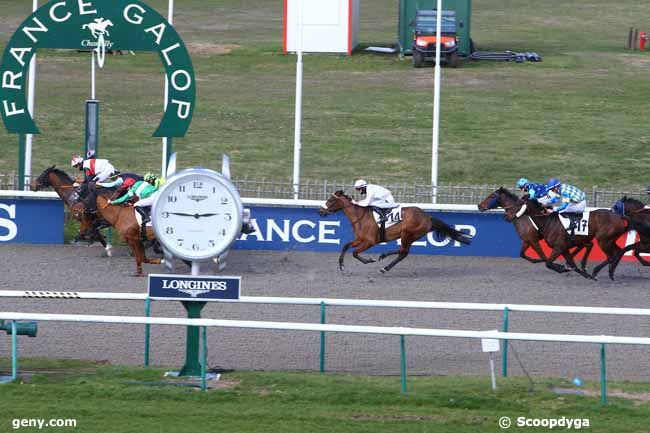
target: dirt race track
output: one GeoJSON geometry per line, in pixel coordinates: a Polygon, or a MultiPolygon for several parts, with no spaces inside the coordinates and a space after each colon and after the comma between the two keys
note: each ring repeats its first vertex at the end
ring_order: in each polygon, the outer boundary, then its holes
{"type": "MultiPolygon", "coordinates": [[[[479,302],[650,308],[650,270],[635,263],[621,263],[614,283],[603,272],[600,281],[589,281],[574,273],[561,275],[520,259],[410,256],[387,275],[380,275],[378,264],[362,265],[348,255],[345,273],[337,271],[337,254],[309,253],[245,252],[231,251],[225,275],[242,275],[242,295],[466,302],[479,302]]],[[[72,246],[2,246],[0,250],[1,290],[95,291],[145,293],[147,279],[131,277],[135,262],[120,248],[112,258],[101,257],[101,248],[72,246]]],[[[318,370],[319,340],[318,333],[230,329],[209,329],[209,366],[237,369],[271,369],[318,370]]],[[[142,363],[144,334],[143,326],[40,322],[38,338],[19,337],[20,357],[79,358],[133,364],[142,363]]],[[[502,313],[485,312],[328,307],[327,323],[488,330],[502,327],[502,313]]],[[[510,354],[510,374],[523,375],[522,367],[533,376],[598,378],[599,371],[599,345],[565,343],[513,342],[510,354]]],[[[406,338],[408,374],[488,374],[488,358],[481,351],[479,340],[442,338],[406,338]]],[[[399,337],[329,333],[326,342],[328,371],[399,375],[399,337]]],[[[650,319],[635,317],[531,313],[516,313],[510,316],[510,331],[635,336],[650,337],[650,319]]],[[[143,316],[143,303],[138,301],[23,299],[0,298],[1,311],[123,315],[143,316]]],[[[285,321],[318,323],[320,310],[315,306],[241,305],[210,303],[204,309],[203,318],[285,321]]],[[[650,381],[650,347],[609,345],[607,349],[608,378],[650,381]]],[[[152,328],[151,363],[177,368],[183,364],[185,328],[161,326],[152,328]]],[[[185,313],[179,302],[153,302],[153,316],[184,317],[185,313]]],[[[10,356],[10,338],[0,334],[0,357],[10,356]]],[[[145,272],[165,273],[163,266],[145,265],[145,272]]],[[[175,271],[184,274],[188,268],[178,262],[175,271]]]]}

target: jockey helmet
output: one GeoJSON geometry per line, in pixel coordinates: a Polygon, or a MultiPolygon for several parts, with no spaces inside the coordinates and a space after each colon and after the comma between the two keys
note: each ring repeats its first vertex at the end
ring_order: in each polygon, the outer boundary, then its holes
{"type": "Polygon", "coordinates": [[[365,180],[361,179],[355,181],[354,186],[355,189],[359,189],[363,188],[367,186],[367,182],[365,180]]]}
{"type": "Polygon", "coordinates": [[[146,172],[144,176],[144,180],[147,182],[153,181],[157,179],[157,176],[152,172],[146,172]]]}
{"type": "Polygon", "coordinates": [[[72,159],[71,160],[71,166],[74,167],[75,167],[82,164],[83,163],[83,159],[81,156],[77,155],[73,155],[72,159]]]}
{"type": "Polygon", "coordinates": [[[561,185],[561,181],[557,178],[550,178],[547,185],[547,190],[550,190],[556,187],[561,185]]]}
{"type": "Polygon", "coordinates": [[[528,179],[523,177],[518,180],[516,186],[520,189],[524,188],[526,186],[530,183],[528,179]]]}

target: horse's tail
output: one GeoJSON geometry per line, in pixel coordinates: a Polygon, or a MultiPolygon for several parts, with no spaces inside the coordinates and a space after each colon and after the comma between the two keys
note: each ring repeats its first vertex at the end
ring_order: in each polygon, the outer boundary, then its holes
{"type": "Polygon", "coordinates": [[[632,219],[626,216],[627,217],[623,217],[628,221],[630,229],[636,230],[640,236],[650,237],[650,223],[645,222],[632,219]]]}
{"type": "Polygon", "coordinates": [[[469,245],[473,237],[468,234],[457,230],[451,226],[438,219],[434,217],[431,217],[432,226],[430,231],[435,231],[437,234],[447,236],[461,243],[469,245]]]}

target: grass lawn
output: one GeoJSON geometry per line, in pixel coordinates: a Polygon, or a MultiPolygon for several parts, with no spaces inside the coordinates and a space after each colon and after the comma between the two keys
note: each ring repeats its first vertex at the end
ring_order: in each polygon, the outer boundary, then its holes
{"type": "MultiPolygon", "coordinates": [[[[610,391],[617,390],[624,397],[610,397],[608,407],[600,406],[597,383],[588,383],[579,389],[587,395],[555,394],[554,388],[577,389],[564,380],[537,379],[532,389],[527,379],[517,378],[499,379],[496,392],[491,391],[488,377],[409,377],[407,395],[401,394],[399,377],[375,377],[306,373],[248,372],[225,373],[209,392],[202,392],[194,388],[174,386],[148,386],[161,383],[164,369],[156,368],[146,369],[99,365],[78,361],[21,360],[20,368],[26,373],[25,382],[0,385],[0,431],[12,431],[12,420],[21,418],[76,419],[76,428],[46,429],[42,431],[107,432],[158,432],[191,433],[212,431],[300,433],[315,432],[450,432],[499,432],[498,420],[505,415],[515,422],[520,417],[543,419],[548,418],[589,419],[589,427],[582,426],[586,431],[627,433],[647,431],[650,408],[648,401],[649,384],[610,383],[610,391]]],[[[513,425],[510,431],[550,431],[546,428],[518,428],[513,425]]],[[[7,372],[8,362],[0,359],[0,371],[7,372]]],[[[22,427],[21,431],[39,431],[22,427]]]]}
{"type": "MultiPolygon", "coordinates": [[[[470,62],[458,69],[443,68],[439,178],[441,182],[512,185],[522,174],[539,182],[556,175],[587,190],[594,186],[637,189],[648,184],[650,125],[645,115],[650,94],[650,82],[647,78],[650,54],[624,50],[628,26],[642,26],[648,10],[643,2],[591,0],[577,2],[516,0],[476,0],[473,4],[472,28],[477,50],[534,51],[544,57],[541,63],[470,62]]],[[[192,125],[186,137],[175,141],[180,168],[199,164],[214,167],[223,152],[231,155],[234,176],[267,177],[288,179],[292,176],[295,56],[282,54],[282,1],[262,0],[255,2],[186,0],[176,2],[175,26],[190,48],[197,77],[197,105],[192,125]]],[[[306,55],[304,65],[302,178],[352,180],[360,175],[383,183],[429,181],[431,168],[432,68],[415,69],[408,58],[359,52],[352,56],[306,55]]],[[[163,78],[158,57],[140,52],[135,56],[108,57],[104,69],[98,73],[98,97],[101,101],[101,153],[123,171],[160,170],[161,144],[151,136],[162,114],[163,78]]],[[[84,101],[89,95],[89,56],[75,52],[45,51],[39,56],[35,117],[42,133],[34,143],[33,170],[36,175],[50,164],[68,167],[71,154],[82,150],[84,101]]],[[[397,32],[397,0],[362,1],[360,39],[363,45],[394,44],[397,32]]],[[[29,12],[25,0],[4,0],[0,20],[0,49],[29,12]]],[[[17,139],[0,127],[0,174],[17,170],[17,139]]],[[[166,15],[166,0],[157,0],[147,2],[166,15]]]]}

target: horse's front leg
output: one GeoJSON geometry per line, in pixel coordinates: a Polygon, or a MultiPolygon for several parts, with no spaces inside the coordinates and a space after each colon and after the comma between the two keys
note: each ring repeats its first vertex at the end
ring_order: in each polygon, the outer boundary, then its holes
{"type": "Polygon", "coordinates": [[[366,250],[374,245],[373,243],[369,242],[360,242],[356,247],[354,252],[353,253],[353,257],[355,258],[364,264],[374,263],[376,261],[373,259],[367,259],[361,256],[360,257],[360,253],[366,250]]]}
{"type": "Polygon", "coordinates": [[[546,257],[538,243],[534,243],[527,241],[523,241],[522,246],[520,252],[520,257],[532,263],[539,263],[548,261],[546,257]],[[526,252],[529,247],[532,247],[534,251],[538,254],[539,258],[537,259],[527,256],[526,252]]]}
{"type": "Polygon", "coordinates": [[[340,271],[344,271],[345,268],[344,263],[344,256],[349,248],[354,245],[356,241],[357,242],[356,238],[355,240],[349,242],[344,245],[341,251],[341,253],[339,259],[339,267],[340,271]]]}

